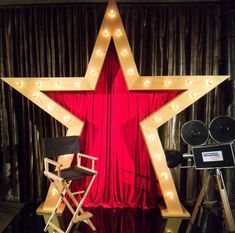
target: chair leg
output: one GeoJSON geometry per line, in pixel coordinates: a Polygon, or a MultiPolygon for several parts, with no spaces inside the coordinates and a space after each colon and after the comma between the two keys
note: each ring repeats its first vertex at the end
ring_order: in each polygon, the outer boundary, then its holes
{"type": "Polygon", "coordinates": [[[47,230],[50,222],[51,222],[55,215],[57,211],[57,210],[59,207],[62,201],[64,194],[65,196],[66,190],[63,190],[61,194],[60,192],[60,197],[57,202],[55,208],[54,208],[52,213],[48,220],[44,229],[45,233],[47,230]]]}
{"type": "MultiPolygon", "coordinates": [[[[65,232],[65,233],[69,233],[69,232],[71,229],[75,221],[75,218],[78,216],[79,212],[82,213],[81,210],[81,208],[92,185],[92,183],[93,183],[96,176],[97,175],[93,175],[88,186],[81,199],[79,203],[77,202],[78,203],[75,213],[70,221],[70,222],[65,232]]],[[[93,231],[95,231],[95,227],[94,226],[89,218],[86,219],[82,220],[81,219],[78,223],[82,221],[85,221],[86,220],[88,225],[90,226],[93,231]]],[[[72,197],[73,195],[70,191],[71,195],[72,197]]]]}
{"type": "MultiPolygon", "coordinates": [[[[96,231],[96,229],[91,220],[90,219],[90,218],[87,219],[83,221],[88,225],[89,225],[92,230],[92,231],[96,231]]],[[[81,207],[80,210],[81,214],[84,214],[84,211],[81,207]]]]}
{"type": "MultiPolygon", "coordinates": [[[[77,207],[79,204],[77,200],[74,196],[74,195],[68,187],[67,192],[72,200],[77,207]]],[[[95,227],[89,218],[83,221],[85,222],[85,223],[90,226],[93,231],[97,230],[96,229],[95,227]]],[[[80,211],[80,213],[82,214],[86,213],[85,212],[82,208],[81,206],[80,211]]]]}

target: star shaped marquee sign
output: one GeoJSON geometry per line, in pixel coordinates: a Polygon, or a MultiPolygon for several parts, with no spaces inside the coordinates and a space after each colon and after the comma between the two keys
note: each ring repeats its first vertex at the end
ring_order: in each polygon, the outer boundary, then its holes
{"type": "MultiPolygon", "coordinates": [[[[84,77],[48,78],[44,77],[30,78],[21,77],[13,78],[2,78],[2,80],[11,86],[68,128],[67,135],[80,135],[83,127],[83,122],[64,108],[47,96],[44,92],[49,91],[94,91],[96,87],[109,45],[111,39],[113,39],[121,68],[129,91],[166,90],[175,90],[182,91],[174,99],[167,103],[140,122],[141,130],[147,147],[154,171],[160,185],[165,203],[165,207],[161,211],[162,217],[188,217],[188,212],[183,209],[181,204],[169,169],[167,166],[163,148],[158,134],[156,129],[158,128],[174,116],[189,106],[228,78],[228,76],[140,76],[137,69],[121,18],[116,4],[114,0],[110,0],[108,4],[88,66],[84,77]]],[[[56,200],[53,199],[53,190],[50,186],[44,206],[44,209],[48,211],[54,207],[56,200]]],[[[65,167],[70,165],[72,161],[72,156],[61,156],[60,161],[65,167]]]]}

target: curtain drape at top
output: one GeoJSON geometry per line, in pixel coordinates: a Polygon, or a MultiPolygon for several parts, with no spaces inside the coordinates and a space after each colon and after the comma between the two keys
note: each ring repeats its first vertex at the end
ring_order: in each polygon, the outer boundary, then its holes
{"type": "MultiPolygon", "coordinates": [[[[76,4],[78,5],[38,6],[32,6],[5,8],[0,8],[0,74],[5,77],[64,76],[80,76],[84,75],[99,29],[106,6],[102,4],[76,4]]],[[[169,5],[159,4],[149,4],[143,5],[127,4],[119,5],[121,15],[134,56],[137,66],[141,75],[171,75],[190,74],[194,75],[215,74],[219,73],[220,49],[220,4],[175,4],[169,5]]],[[[46,114],[8,86],[1,83],[0,99],[1,103],[0,133],[1,163],[0,195],[6,199],[36,200],[42,198],[47,190],[47,184],[43,177],[43,167],[40,146],[40,139],[46,136],[65,135],[65,129],[46,114]]],[[[221,102],[221,92],[218,88],[201,101],[168,123],[162,130],[161,136],[165,148],[182,148],[182,143],[179,137],[180,133],[180,127],[186,120],[194,118],[205,119],[210,118],[222,111],[219,107],[218,98],[221,102]],[[197,106],[200,106],[200,111],[197,111],[197,106]]],[[[181,186],[182,180],[178,171],[176,173],[177,185],[181,186]]],[[[192,193],[192,187],[188,191],[192,193]]]]}

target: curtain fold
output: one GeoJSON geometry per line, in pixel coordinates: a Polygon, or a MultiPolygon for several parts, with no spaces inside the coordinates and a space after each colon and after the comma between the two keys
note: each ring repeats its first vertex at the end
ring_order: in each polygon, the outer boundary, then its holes
{"type": "MultiPolygon", "coordinates": [[[[69,5],[31,6],[4,8],[0,8],[0,73],[2,77],[10,77],[25,76],[29,77],[42,76],[80,76],[84,75],[104,13],[105,5],[101,4],[83,4],[69,5]]],[[[219,74],[221,56],[220,5],[213,2],[213,4],[147,4],[143,6],[136,4],[120,4],[119,8],[136,63],[141,75],[176,75],[185,74],[192,75],[219,74]]],[[[42,173],[42,160],[40,148],[40,138],[47,136],[64,135],[67,130],[61,125],[9,87],[1,83],[1,91],[0,95],[1,107],[0,129],[2,170],[0,188],[1,196],[7,199],[38,200],[44,197],[47,185],[42,173]],[[9,165],[10,176],[6,169],[9,165]],[[15,184],[16,190],[11,183],[15,184]]],[[[201,100],[171,120],[161,128],[161,136],[165,150],[173,148],[183,150],[188,150],[180,138],[180,129],[184,122],[193,119],[201,119],[207,123],[217,115],[224,113],[223,104],[223,96],[224,86],[213,91],[201,100]]],[[[196,194],[194,187],[196,180],[195,171],[180,171],[176,168],[173,172],[181,198],[192,203],[196,194]],[[188,173],[188,178],[185,182],[185,173],[188,173]]]]}

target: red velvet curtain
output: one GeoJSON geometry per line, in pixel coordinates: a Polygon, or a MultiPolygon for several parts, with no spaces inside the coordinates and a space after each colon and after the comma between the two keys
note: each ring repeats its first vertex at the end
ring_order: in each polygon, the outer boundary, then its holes
{"type": "Polygon", "coordinates": [[[81,147],[81,152],[99,157],[97,165],[98,175],[87,199],[84,205],[92,207],[100,206],[117,208],[118,207],[137,207],[148,208],[156,206],[157,195],[159,195],[156,179],[151,164],[147,150],[139,126],[139,122],[176,95],[177,92],[157,91],[128,91],[123,74],[121,70],[113,43],[111,43],[105,61],[95,92],[50,92],[48,95],[85,122],[85,125],[80,139],[81,147]]]}

